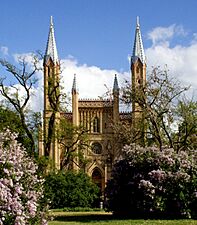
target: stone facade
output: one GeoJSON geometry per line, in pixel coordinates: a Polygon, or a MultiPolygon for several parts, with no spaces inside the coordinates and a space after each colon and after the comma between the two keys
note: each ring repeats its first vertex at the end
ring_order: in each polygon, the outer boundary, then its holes
{"type": "MultiPolygon", "coordinates": [[[[116,157],[121,156],[120,147],[117,141],[113,127],[120,122],[126,120],[133,123],[136,119],[140,115],[141,111],[135,101],[133,99],[132,108],[132,112],[123,113],[119,112],[119,90],[117,77],[114,78],[113,95],[112,99],[79,99],[79,94],[76,87],[77,85],[76,77],[74,77],[72,91],[72,112],[66,112],[56,111],[54,109],[49,100],[49,86],[52,85],[52,87],[58,86],[60,78],[60,65],[57,52],[54,34],[53,22],[51,18],[49,36],[43,65],[44,69],[44,101],[43,124],[43,129],[39,145],[39,155],[46,155],[44,140],[49,135],[48,133],[49,121],[51,116],[54,111],[55,116],[54,131],[58,126],[59,122],[63,116],[66,119],[75,126],[83,126],[87,131],[88,145],[84,152],[84,156],[88,161],[84,171],[91,176],[95,183],[104,191],[105,184],[110,177],[113,164],[116,157]]],[[[138,88],[140,84],[144,84],[146,79],[146,66],[144,52],[140,33],[139,20],[137,22],[134,45],[131,61],[132,87],[134,88],[138,88]]],[[[60,145],[54,135],[51,142],[51,149],[49,156],[53,161],[56,169],[60,169],[61,159],[61,143],[60,145]]],[[[77,168],[73,164],[73,168],[77,170],[77,168]]],[[[56,95],[59,91],[57,89],[56,95]]]]}

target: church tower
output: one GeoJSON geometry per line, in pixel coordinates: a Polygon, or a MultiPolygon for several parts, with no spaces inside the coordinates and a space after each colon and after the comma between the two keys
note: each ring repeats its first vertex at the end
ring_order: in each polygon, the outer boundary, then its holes
{"type": "Polygon", "coordinates": [[[135,38],[134,42],[133,51],[131,58],[131,66],[132,94],[132,122],[134,129],[135,130],[139,131],[139,126],[138,126],[140,123],[141,128],[144,129],[143,116],[143,112],[141,108],[137,102],[137,98],[140,96],[140,92],[145,85],[146,79],[146,60],[143,45],[141,34],[139,21],[139,17],[137,17],[136,29],[135,34],[135,38]]]}
{"type": "Polygon", "coordinates": [[[59,107],[60,89],[59,85],[60,83],[60,66],[55,39],[53,21],[51,16],[50,26],[47,44],[45,53],[44,58],[43,66],[44,72],[44,106],[43,121],[44,119],[43,128],[43,140],[44,138],[43,149],[41,155],[49,156],[52,160],[56,169],[60,169],[60,150],[58,146],[58,142],[56,137],[58,124],[60,117],[59,107]]]}

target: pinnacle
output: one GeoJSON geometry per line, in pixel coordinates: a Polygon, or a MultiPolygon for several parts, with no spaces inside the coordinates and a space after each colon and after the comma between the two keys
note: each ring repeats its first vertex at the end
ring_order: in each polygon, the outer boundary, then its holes
{"type": "Polygon", "coordinates": [[[56,44],[55,39],[54,31],[53,20],[52,16],[51,15],[50,22],[50,26],[48,38],[46,50],[45,55],[45,59],[51,58],[54,63],[58,63],[59,59],[58,61],[58,56],[56,44]]]}
{"type": "Polygon", "coordinates": [[[114,80],[113,91],[119,91],[118,80],[117,79],[117,75],[115,74],[114,80]]]}
{"type": "Polygon", "coordinates": [[[135,39],[134,44],[132,57],[131,58],[133,63],[136,59],[138,59],[139,58],[143,64],[146,63],[144,50],[143,45],[141,34],[140,28],[139,17],[137,17],[136,26],[135,39]]]}

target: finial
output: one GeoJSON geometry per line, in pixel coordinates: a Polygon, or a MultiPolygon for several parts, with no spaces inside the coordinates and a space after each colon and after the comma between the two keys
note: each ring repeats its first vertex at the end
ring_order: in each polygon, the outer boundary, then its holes
{"type": "Polygon", "coordinates": [[[136,21],[136,27],[140,27],[139,18],[139,16],[137,16],[136,21]]]}
{"type": "Polygon", "coordinates": [[[50,25],[53,26],[53,17],[51,15],[50,20],[50,25]]]}

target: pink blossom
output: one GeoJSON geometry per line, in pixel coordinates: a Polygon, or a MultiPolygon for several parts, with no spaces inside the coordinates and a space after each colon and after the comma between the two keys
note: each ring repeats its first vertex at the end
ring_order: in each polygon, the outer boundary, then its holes
{"type": "Polygon", "coordinates": [[[45,213],[39,211],[38,202],[42,198],[43,194],[43,180],[37,176],[37,167],[33,160],[27,156],[25,149],[14,139],[18,136],[11,134],[9,130],[5,132],[0,134],[0,168],[4,168],[3,169],[0,174],[0,225],[3,225],[6,217],[6,224],[15,225],[20,225],[29,224],[30,219],[37,218],[41,225],[44,220],[46,225],[47,221],[44,219],[45,213]],[[4,141],[9,141],[9,145],[4,145],[4,141]],[[13,217],[15,218],[14,223],[9,222],[9,217],[11,222],[13,217]]]}

